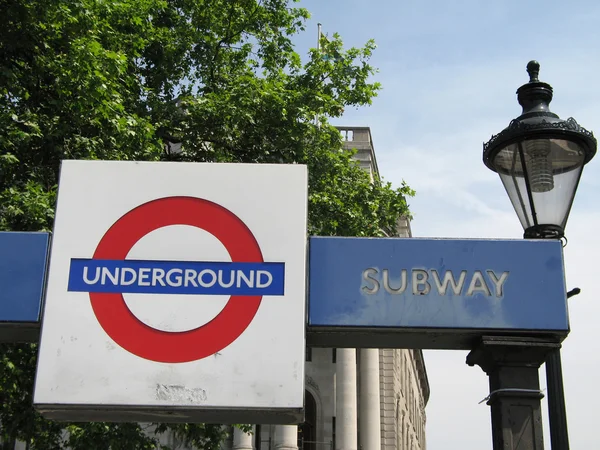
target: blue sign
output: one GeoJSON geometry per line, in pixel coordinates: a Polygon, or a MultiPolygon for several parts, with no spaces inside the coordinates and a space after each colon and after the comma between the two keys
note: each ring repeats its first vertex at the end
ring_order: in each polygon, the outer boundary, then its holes
{"type": "Polygon", "coordinates": [[[0,232],[0,327],[7,326],[13,327],[17,323],[38,323],[40,318],[40,312],[44,286],[48,249],[49,233],[25,232],[0,232]]]}
{"type": "Polygon", "coordinates": [[[354,347],[470,348],[475,339],[487,333],[504,334],[566,336],[569,330],[561,243],[557,241],[509,240],[478,240],[371,238],[340,238],[312,237],[310,243],[309,324],[307,337],[308,345],[354,347]],[[389,336],[377,340],[377,334],[389,336]]]}
{"type": "Polygon", "coordinates": [[[239,295],[243,296],[264,295],[284,295],[284,263],[208,262],[131,260],[71,259],[68,290],[79,292],[106,293],[182,294],[211,295],[239,295]]]}

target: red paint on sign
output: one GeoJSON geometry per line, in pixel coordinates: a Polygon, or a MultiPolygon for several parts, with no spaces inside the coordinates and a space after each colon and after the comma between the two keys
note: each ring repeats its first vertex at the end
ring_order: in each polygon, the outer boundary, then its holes
{"type": "MultiPolygon", "coordinates": [[[[168,332],[153,328],[140,321],[129,309],[121,293],[90,293],[91,304],[95,315],[105,332],[122,348],[142,358],[162,363],[178,363],[194,361],[213,355],[234,342],[247,328],[256,314],[263,296],[231,296],[223,310],[211,321],[196,329],[180,332],[168,332]]],[[[256,240],[246,225],[235,215],[224,207],[203,199],[188,197],[168,197],[148,202],[128,212],[112,225],[102,238],[93,255],[93,259],[125,259],[132,247],[145,235],[160,228],[173,225],[188,225],[202,229],[212,234],[225,246],[233,262],[263,262],[262,253],[256,240]]]]}

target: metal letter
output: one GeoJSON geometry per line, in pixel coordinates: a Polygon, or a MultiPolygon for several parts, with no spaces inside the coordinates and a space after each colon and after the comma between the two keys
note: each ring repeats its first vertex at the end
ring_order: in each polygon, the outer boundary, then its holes
{"type": "Polygon", "coordinates": [[[412,269],[412,285],[413,295],[426,295],[431,291],[431,286],[428,282],[428,273],[426,270],[418,269],[412,269]],[[419,286],[424,286],[424,290],[419,290],[419,286]]]}
{"type": "Polygon", "coordinates": [[[151,284],[150,279],[151,273],[151,269],[149,268],[140,268],[139,270],[138,285],[141,286],[150,286],[151,284]]]}
{"type": "Polygon", "coordinates": [[[91,285],[95,284],[99,281],[100,277],[100,268],[96,266],[95,276],[93,280],[89,280],[88,273],[88,266],[84,266],[83,271],[83,279],[86,284],[91,285]]]}
{"type": "Polygon", "coordinates": [[[491,296],[490,290],[481,271],[475,271],[467,292],[466,296],[472,296],[475,291],[479,291],[483,292],[487,296],[491,296]]]}
{"type": "Polygon", "coordinates": [[[378,273],[377,269],[369,268],[364,270],[362,276],[364,280],[373,284],[373,287],[371,288],[364,286],[361,288],[365,293],[370,294],[375,294],[379,291],[380,285],[377,279],[369,275],[375,275],[378,273]]]}
{"type": "Polygon", "coordinates": [[[167,272],[166,277],[167,275],[167,282],[169,286],[178,287],[182,286],[183,280],[182,275],[184,270],[180,269],[172,269],[167,272]]]}
{"type": "Polygon", "coordinates": [[[507,278],[508,278],[509,272],[503,272],[499,279],[493,270],[488,270],[487,272],[495,286],[495,293],[496,297],[502,297],[503,295],[503,285],[507,278]]]}
{"type": "Polygon", "coordinates": [[[108,267],[102,267],[101,270],[101,283],[102,285],[106,285],[106,281],[107,277],[115,287],[119,284],[118,278],[119,280],[119,267],[115,268],[115,273],[113,274],[108,267]]]}
{"type": "Polygon", "coordinates": [[[226,288],[232,287],[235,281],[235,271],[233,270],[230,271],[230,279],[229,283],[225,283],[223,280],[223,275],[224,271],[219,269],[218,274],[218,282],[219,286],[226,288]]]}
{"type": "Polygon", "coordinates": [[[236,286],[239,288],[241,287],[242,279],[248,287],[253,288],[254,286],[254,271],[250,271],[248,276],[242,271],[244,270],[237,270],[236,286]]]}
{"type": "Polygon", "coordinates": [[[217,275],[214,270],[208,269],[204,269],[199,273],[197,278],[198,282],[198,283],[201,287],[208,288],[212,287],[217,281],[217,275]],[[203,277],[205,274],[209,275],[211,278],[211,280],[207,282],[204,281],[203,277]]]}
{"type": "Polygon", "coordinates": [[[126,267],[125,267],[121,269],[120,278],[120,285],[122,286],[126,286],[133,285],[136,281],[137,277],[137,273],[134,269],[126,267]],[[126,280],[126,276],[128,273],[130,276],[130,280],[126,280]]]}
{"type": "Polygon", "coordinates": [[[450,270],[445,271],[443,281],[440,281],[439,276],[437,270],[431,270],[439,295],[443,296],[447,295],[448,285],[450,285],[454,294],[459,296],[462,291],[464,284],[467,272],[463,270],[460,274],[458,282],[456,282],[452,273],[450,270]]]}
{"type": "Polygon", "coordinates": [[[197,275],[196,271],[192,269],[185,269],[184,272],[184,286],[187,287],[189,286],[198,287],[198,284],[197,284],[195,279],[197,275]]]}
{"type": "Polygon", "coordinates": [[[399,288],[395,289],[390,286],[389,275],[389,270],[384,268],[382,278],[384,289],[389,293],[394,295],[398,295],[403,293],[406,289],[407,285],[407,273],[406,269],[401,269],[401,284],[399,288]]]}
{"type": "Polygon", "coordinates": [[[257,271],[256,280],[256,287],[259,288],[264,288],[270,286],[273,280],[273,278],[272,274],[268,271],[263,270],[259,270],[257,271]],[[261,282],[261,275],[265,275],[267,277],[267,281],[263,282],[261,282]]]}

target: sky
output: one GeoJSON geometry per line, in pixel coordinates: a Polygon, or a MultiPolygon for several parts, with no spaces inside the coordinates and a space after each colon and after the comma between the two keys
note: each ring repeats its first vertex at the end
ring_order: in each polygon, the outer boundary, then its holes
{"type": "MultiPolygon", "coordinates": [[[[600,68],[600,3],[594,1],[514,0],[479,1],[471,0],[430,0],[426,2],[406,0],[301,0],[300,5],[312,13],[305,32],[296,41],[300,54],[316,45],[318,21],[326,34],[340,33],[346,46],[361,46],[371,37],[378,44],[371,63],[380,70],[373,80],[381,82],[384,88],[369,108],[347,109],[343,117],[332,122],[336,125],[370,126],[381,175],[398,187],[403,179],[418,193],[409,203],[414,216],[412,228],[414,237],[487,238],[522,238],[523,230],[498,176],[482,164],[482,144],[522,113],[515,94],[517,88],[528,81],[526,63],[534,58],[541,63],[540,80],[552,84],[555,96],[550,109],[564,119],[574,117],[584,128],[600,133],[600,88],[595,84],[600,68]]],[[[568,245],[564,248],[567,288],[581,287],[581,294],[569,300],[570,334],[563,344],[562,359],[571,449],[600,448],[600,435],[594,426],[598,400],[597,379],[600,368],[597,339],[600,292],[595,264],[600,250],[600,201],[596,199],[600,186],[600,156],[585,167],[566,229],[568,245]]],[[[465,365],[466,351],[424,351],[432,396],[427,406],[427,449],[431,450],[491,448],[490,408],[484,403],[478,404],[489,393],[487,375],[479,368],[465,365]]],[[[545,446],[550,449],[546,403],[543,399],[545,446]]],[[[546,386],[544,365],[539,372],[542,389],[546,386]]]]}

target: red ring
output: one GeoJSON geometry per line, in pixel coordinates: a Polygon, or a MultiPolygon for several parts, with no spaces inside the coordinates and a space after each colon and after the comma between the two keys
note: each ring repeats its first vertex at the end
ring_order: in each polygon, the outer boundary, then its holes
{"type": "MultiPolygon", "coordinates": [[[[261,303],[262,296],[231,296],[223,310],[211,321],[196,329],[180,332],[169,332],[155,329],[140,321],[129,309],[121,293],[90,293],[91,306],[100,324],[106,333],[122,348],[142,358],[158,362],[175,363],[195,361],[212,355],[228,346],[242,334],[252,321],[261,303]]],[[[128,212],[112,225],[102,238],[93,255],[94,259],[124,260],[131,249],[142,237],[155,230],[169,225],[186,225],[198,227],[212,234],[225,246],[233,262],[263,262],[262,253],[254,236],[245,224],[230,211],[221,206],[207,200],[190,197],[168,197],[148,202],[128,212]]]]}

